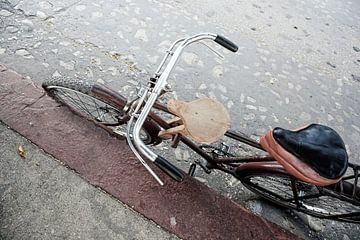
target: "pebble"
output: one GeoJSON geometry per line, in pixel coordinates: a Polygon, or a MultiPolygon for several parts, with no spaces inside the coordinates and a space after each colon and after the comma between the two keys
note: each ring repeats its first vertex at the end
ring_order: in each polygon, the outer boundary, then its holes
{"type": "Polygon", "coordinates": [[[60,43],[59,41],[59,45],[64,46],[68,46],[72,43],[65,41],[61,41],[60,43]]]}
{"type": "Polygon", "coordinates": [[[185,62],[186,64],[191,65],[195,64],[199,59],[197,55],[193,53],[188,52],[184,52],[182,56],[182,58],[185,62]]]}
{"type": "Polygon", "coordinates": [[[122,32],[120,31],[117,32],[117,36],[119,36],[122,40],[124,37],[124,36],[122,32]]]}
{"type": "Polygon", "coordinates": [[[215,11],[210,11],[206,13],[206,16],[209,17],[213,17],[215,15],[215,11]]]}
{"type": "Polygon", "coordinates": [[[214,67],[212,71],[212,75],[217,78],[221,77],[223,75],[223,71],[224,71],[222,66],[220,65],[218,65],[214,67]]]}
{"type": "Polygon", "coordinates": [[[15,33],[19,31],[19,28],[18,28],[14,26],[8,26],[7,28],[6,26],[6,31],[10,33],[15,33]]]}
{"type": "Polygon", "coordinates": [[[243,103],[244,103],[245,98],[244,94],[241,93],[240,98],[240,102],[243,103]]]}
{"type": "Polygon", "coordinates": [[[52,75],[52,77],[61,77],[61,74],[56,70],[52,75]]]}
{"type": "Polygon", "coordinates": [[[99,12],[93,12],[92,14],[92,18],[99,18],[103,16],[103,13],[99,12]]]}
{"type": "Polygon", "coordinates": [[[137,31],[135,35],[135,38],[139,39],[145,42],[146,42],[148,41],[148,37],[147,37],[145,29],[141,29],[137,30],[137,31]]]}
{"type": "Polygon", "coordinates": [[[101,84],[105,84],[104,80],[100,78],[99,79],[98,78],[96,82],[101,84]]]}
{"type": "Polygon", "coordinates": [[[74,70],[74,63],[72,62],[68,62],[60,61],[60,66],[61,66],[68,70],[74,70]]]}
{"type": "Polygon", "coordinates": [[[175,226],[177,224],[176,219],[175,217],[170,217],[170,222],[171,226],[175,226]]]}
{"type": "Polygon", "coordinates": [[[357,52],[360,52],[360,48],[359,47],[353,46],[353,50],[357,52]]]}
{"type": "Polygon", "coordinates": [[[251,113],[247,113],[249,114],[245,114],[243,117],[244,120],[247,121],[255,119],[255,114],[251,113]]]}
{"type": "Polygon", "coordinates": [[[112,76],[115,76],[119,74],[119,72],[117,68],[115,67],[110,67],[106,70],[110,72],[112,76]]]}
{"type": "Polygon", "coordinates": [[[6,49],[4,48],[0,48],[0,55],[4,54],[6,51],[6,49]]]}
{"type": "Polygon", "coordinates": [[[203,90],[207,89],[207,88],[206,84],[202,83],[199,87],[199,90],[203,90]]]}
{"type": "Polygon", "coordinates": [[[343,86],[343,82],[342,79],[337,79],[337,84],[340,88],[341,87],[343,86]]]}
{"type": "Polygon", "coordinates": [[[253,98],[249,96],[246,97],[247,101],[248,101],[252,103],[256,103],[256,99],[253,98]]]}
{"type": "Polygon", "coordinates": [[[44,12],[38,11],[36,12],[36,16],[43,20],[47,18],[47,16],[44,12]]]}
{"type": "Polygon", "coordinates": [[[11,16],[12,15],[14,14],[4,9],[3,9],[1,10],[0,11],[0,16],[7,17],[11,16]]]}
{"type": "Polygon", "coordinates": [[[313,217],[309,216],[307,216],[309,220],[308,219],[308,224],[311,229],[316,232],[319,232],[323,230],[324,228],[324,226],[319,222],[315,220],[314,219],[313,217]]]}
{"type": "Polygon", "coordinates": [[[38,42],[34,44],[33,47],[34,48],[38,48],[41,44],[41,42],[38,42]]]}
{"type": "Polygon", "coordinates": [[[257,107],[252,105],[246,105],[245,107],[250,110],[257,110],[257,107]]]}
{"type": "Polygon", "coordinates": [[[190,157],[190,155],[188,151],[187,150],[179,149],[181,148],[177,148],[174,150],[175,156],[175,158],[179,161],[183,160],[184,161],[188,161],[190,157]]]}
{"type": "Polygon", "coordinates": [[[267,108],[262,106],[260,106],[258,107],[260,112],[267,112],[267,108]]]}
{"type": "Polygon", "coordinates": [[[28,19],[25,19],[21,21],[21,23],[30,27],[34,27],[34,25],[32,21],[28,19]]]}
{"type": "Polygon", "coordinates": [[[159,58],[159,56],[155,55],[157,56],[147,56],[147,57],[149,61],[149,62],[154,64],[157,63],[157,62],[159,58]]]}
{"type": "Polygon", "coordinates": [[[82,11],[86,9],[86,6],[84,5],[79,5],[75,7],[76,10],[81,12],[82,11]]]}
{"type": "Polygon", "coordinates": [[[19,49],[15,51],[15,54],[21,56],[23,56],[25,58],[33,58],[33,56],[29,53],[31,52],[29,52],[25,49],[19,49]]]}

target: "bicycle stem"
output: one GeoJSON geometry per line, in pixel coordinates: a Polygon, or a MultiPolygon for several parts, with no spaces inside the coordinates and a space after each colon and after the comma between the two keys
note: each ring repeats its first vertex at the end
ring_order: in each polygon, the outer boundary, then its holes
{"type": "Polygon", "coordinates": [[[149,88],[144,92],[141,98],[140,98],[128,124],[128,130],[127,139],[132,150],[140,161],[153,177],[158,181],[161,186],[163,183],[160,179],[147,164],[141,156],[139,152],[148,159],[156,164],[169,175],[178,180],[181,181],[183,177],[180,171],[166,160],[160,156],[154,153],[151,149],[147,147],[141,139],[140,134],[141,129],[150,111],[157,99],[161,94],[165,87],[168,83],[167,80],[171,72],[185,48],[186,47],[191,44],[205,39],[213,40],[232,51],[237,51],[237,46],[225,38],[212,33],[202,33],[186,38],[182,38],[174,42],[167,52],[157,70],[155,74],[158,78],[154,86],[150,89],[151,91],[149,95],[149,88]],[[135,117],[137,117],[133,129],[133,141],[131,141],[130,134],[130,129],[135,117]],[[162,73],[160,74],[161,69],[170,55],[171,55],[169,62],[162,73]],[[171,52],[174,46],[181,43],[176,49],[174,53],[171,52]],[[141,110],[140,115],[137,114],[141,110]]]}

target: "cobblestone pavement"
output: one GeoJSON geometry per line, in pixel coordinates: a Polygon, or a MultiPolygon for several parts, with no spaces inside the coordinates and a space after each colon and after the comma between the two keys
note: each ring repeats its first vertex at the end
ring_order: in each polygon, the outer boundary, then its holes
{"type": "MultiPolygon", "coordinates": [[[[240,1],[230,0],[209,2],[204,0],[194,1],[145,0],[131,1],[104,1],[94,2],[89,0],[41,1],[0,1],[0,61],[24,75],[39,83],[53,76],[72,76],[106,84],[128,96],[134,93],[138,80],[145,81],[155,69],[167,47],[177,38],[205,31],[223,34],[239,45],[239,52],[235,54],[209,43],[224,55],[224,59],[218,58],[200,44],[189,48],[183,55],[171,78],[171,82],[174,89],[173,97],[187,100],[206,95],[220,100],[231,112],[232,128],[257,138],[275,126],[294,128],[313,122],[329,125],[338,131],[345,141],[351,160],[360,163],[358,150],[360,141],[359,104],[358,98],[360,91],[360,14],[360,4],[354,1],[327,0],[309,1],[240,1]]],[[[347,239],[355,238],[360,232],[357,225],[318,220],[272,206],[260,200],[246,190],[234,179],[216,173],[208,177],[200,174],[198,178],[236,201],[305,238],[347,239]]],[[[173,154],[181,166],[187,167],[194,157],[185,149],[177,149],[173,154]]],[[[158,151],[166,150],[166,146],[159,146],[158,151]]]]}

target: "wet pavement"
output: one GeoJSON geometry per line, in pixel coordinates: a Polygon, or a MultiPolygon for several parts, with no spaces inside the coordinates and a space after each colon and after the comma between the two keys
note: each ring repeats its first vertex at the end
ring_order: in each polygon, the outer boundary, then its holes
{"type": "MultiPolygon", "coordinates": [[[[205,95],[218,99],[230,110],[232,121],[232,127],[257,138],[273,127],[295,128],[312,122],[323,123],[337,130],[344,139],[352,162],[360,163],[358,151],[360,136],[359,112],[360,74],[360,44],[359,17],[360,7],[359,2],[334,0],[322,1],[244,1],[229,0],[216,2],[198,1],[103,1],[96,2],[88,1],[0,1],[0,62],[39,83],[52,76],[72,76],[107,84],[127,96],[133,94],[137,81],[145,82],[158,64],[166,48],[177,38],[200,32],[213,32],[223,34],[239,45],[239,53],[233,54],[209,42],[224,55],[224,59],[218,58],[200,44],[188,48],[170,80],[174,90],[173,97],[188,100],[205,95]]],[[[216,173],[209,176],[199,175],[198,179],[245,206],[305,238],[347,239],[355,237],[360,231],[357,225],[317,220],[275,207],[257,199],[233,179],[216,173]]],[[[184,168],[190,164],[193,156],[187,149],[179,149],[172,153],[165,152],[184,168]]],[[[159,146],[158,151],[167,150],[165,146],[159,146]]]]}

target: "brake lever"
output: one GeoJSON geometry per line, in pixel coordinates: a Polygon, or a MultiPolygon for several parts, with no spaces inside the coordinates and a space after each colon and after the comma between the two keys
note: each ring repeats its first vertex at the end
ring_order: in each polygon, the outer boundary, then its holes
{"type": "Polygon", "coordinates": [[[212,51],[213,53],[222,59],[224,59],[224,56],[221,54],[216,50],[207,44],[201,41],[199,41],[198,44],[202,44],[212,51]]]}

